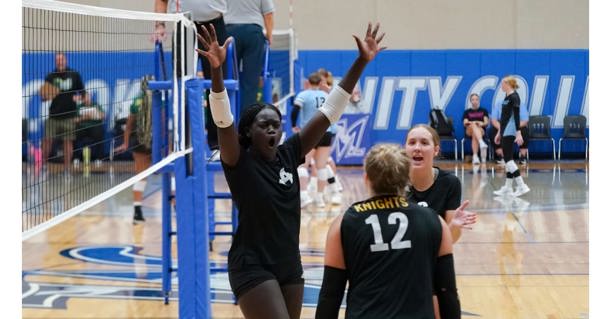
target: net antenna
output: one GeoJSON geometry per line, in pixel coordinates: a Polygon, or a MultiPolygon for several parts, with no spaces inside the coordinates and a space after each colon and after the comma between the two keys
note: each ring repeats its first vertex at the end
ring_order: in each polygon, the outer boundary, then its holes
{"type": "Polygon", "coordinates": [[[283,30],[275,30],[272,32],[273,36],[273,41],[271,46],[266,45],[264,69],[263,74],[264,85],[263,90],[263,101],[276,105],[281,110],[282,114],[286,114],[286,102],[291,98],[295,96],[295,64],[298,58],[298,54],[296,48],[296,37],[293,29],[285,29],[283,30]]]}
{"type": "MultiPolygon", "coordinates": [[[[22,240],[26,240],[110,198],[192,151],[185,146],[185,120],[184,91],[162,101],[165,109],[173,99],[173,116],[168,119],[175,129],[171,145],[157,151],[161,153],[160,160],[141,172],[136,173],[129,153],[140,147],[137,140],[118,151],[125,140],[133,137],[124,135],[131,109],[140,103],[142,94],[141,78],[155,71],[155,43],[153,36],[156,22],[165,22],[167,35],[160,43],[166,48],[172,48],[172,42],[178,39],[178,25],[185,30],[180,37],[187,47],[193,48],[196,40],[193,32],[195,25],[182,14],[165,14],[104,8],[49,0],[22,0],[22,95],[23,113],[22,212],[22,240]],[[67,67],[78,74],[82,85],[73,77],[67,82],[52,75],[58,72],[60,55],[64,57],[67,67]],[[91,130],[98,130],[103,137],[91,140],[82,139],[91,130]],[[57,96],[69,97],[65,101],[73,100],[75,104],[55,102],[57,96]],[[66,145],[72,145],[73,152],[69,149],[66,145]]],[[[180,65],[173,65],[174,92],[180,92],[178,81],[184,88],[184,83],[194,71],[195,50],[188,50],[190,58],[182,59],[180,65]],[[176,82],[178,71],[186,75],[176,82]]],[[[171,63],[171,54],[162,53],[164,63],[171,63]]],[[[153,134],[153,140],[162,138],[153,134]]]]}

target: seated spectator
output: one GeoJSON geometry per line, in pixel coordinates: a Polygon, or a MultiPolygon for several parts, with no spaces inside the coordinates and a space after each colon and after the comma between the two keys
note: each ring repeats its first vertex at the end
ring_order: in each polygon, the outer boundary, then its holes
{"type": "Polygon", "coordinates": [[[78,113],[77,124],[77,132],[76,137],[83,148],[89,147],[91,159],[95,159],[97,164],[104,156],[103,142],[105,133],[104,126],[105,113],[103,109],[100,105],[93,101],[89,92],[84,91],[80,96],[75,96],[78,113]]]}
{"type": "Polygon", "coordinates": [[[463,123],[465,128],[465,132],[467,136],[472,138],[472,147],[473,157],[472,164],[479,164],[481,161],[478,155],[479,147],[481,151],[481,154],[482,162],[485,163],[487,158],[487,151],[488,145],[484,142],[483,138],[485,134],[485,130],[489,122],[489,118],[487,110],[480,107],[480,98],[478,94],[474,93],[470,95],[471,107],[464,112],[463,117],[463,123]]]}

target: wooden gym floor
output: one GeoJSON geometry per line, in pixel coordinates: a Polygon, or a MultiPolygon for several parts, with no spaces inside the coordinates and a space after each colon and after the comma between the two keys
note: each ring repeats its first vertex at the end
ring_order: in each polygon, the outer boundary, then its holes
{"type": "MultiPolygon", "coordinates": [[[[470,209],[479,212],[479,221],[473,230],[466,230],[454,250],[459,291],[464,318],[588,318],[589,243],[588,230],[588,164],[581,162],[534,162],[521,171],[532,190],[528,195],[511,200],[494,199],[492,192],[503,184],[503,171],[491,164],[474,168],[469,164],[445,162],[439,166],[454,173],[462,180],[463,199],[471,199],[470,209]]],[[[161,244],[159,179],[153,178],[148,183],[144,208],[146,224],[132,226],[131,191],[124,191],[88,211],[22,243],[23,290],[22,295],[23,318],[178,318],[178,301],[173,297],[169,305],[162,304],[160,266],[161,244]]],[[[306,285],[302,318],[313,318],[317,296],[322,277],[324,240],[330,221],[350,203],[366,197],[361,175],[361,168],[341,168],[338,173],[344,186],[343,205],[317,209],[311,206],[303,210],[300,242],[305,271],[306,285]]],[[[211,276],[214,300],[212,307],[213,318],[242,318],[239,308],[233,305],[226,272],[211,276]]],[[[211,260],[218,265],[224,264],[230,243],[225,237],[215,239],[211,260]]],[[[227,218],[227,202],[219,204],[220,218],[227,218]]],[[[217,187],[226,188],[226,183],[217,175],[217,187]]]]}

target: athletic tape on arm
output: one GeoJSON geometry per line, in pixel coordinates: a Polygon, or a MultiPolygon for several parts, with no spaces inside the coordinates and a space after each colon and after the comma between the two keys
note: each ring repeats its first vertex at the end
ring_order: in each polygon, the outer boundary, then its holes
{"type": "Polygon", "coordinates": [[[234,120],[231,112],[230,105],[230,101],[226,89],[222,92],[218,93],[211,91],[209,96],[211,112],[214,123],[220,128],[226,128],[232,125],[234,120]]]}
{"type": "Polygon", "coordinates": [[[345,109],[348,103],[349,99],[351,95],[342,88],[340,86],[336,86],[330,93],[327,99],[323,105],[319,109],[329,120],[331,124],[335,123],[339,120],[345,109]]]}

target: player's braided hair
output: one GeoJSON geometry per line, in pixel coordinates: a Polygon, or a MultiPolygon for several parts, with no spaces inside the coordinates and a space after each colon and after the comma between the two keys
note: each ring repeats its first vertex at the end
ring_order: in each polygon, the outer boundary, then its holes
{"type": "Polygon", "coordinates": [[[281,121],[281,113],[277,107],[271,104],[263,103],[256,103],[248,107],[241,113],[239,122],[238,126],[238,130],[239,144],[246,148],[249,148],[251,144],[251,139],[248,135],[248,131],[249,131],[258,113],[267,108],[272,110],[276,112],[281,121]]]}

